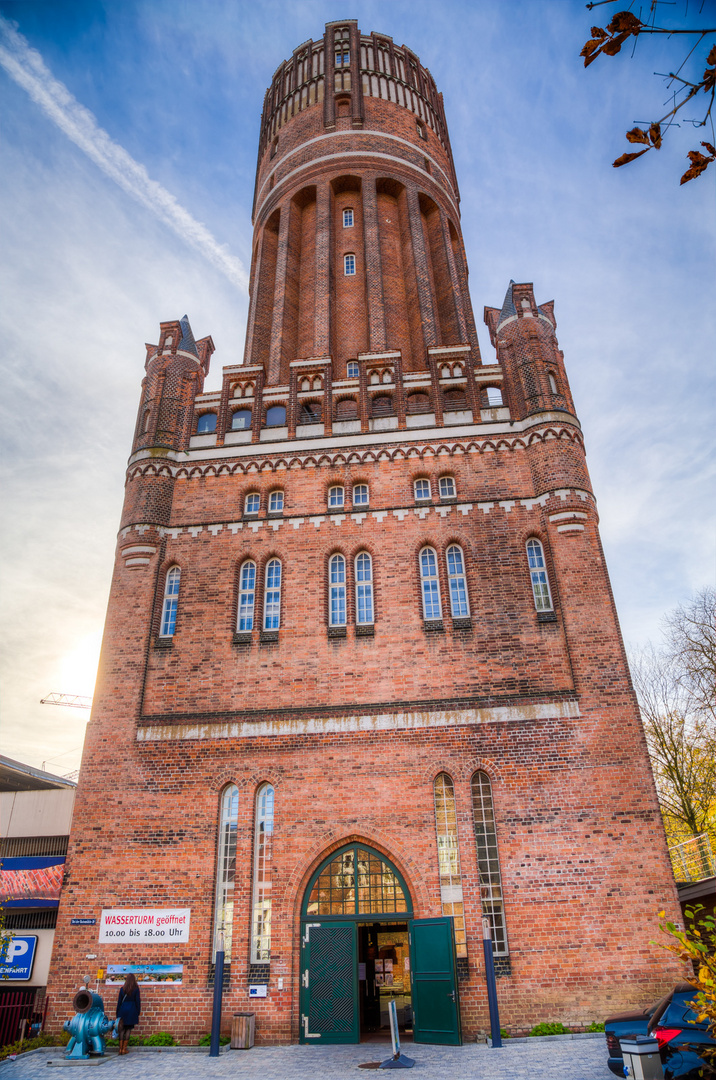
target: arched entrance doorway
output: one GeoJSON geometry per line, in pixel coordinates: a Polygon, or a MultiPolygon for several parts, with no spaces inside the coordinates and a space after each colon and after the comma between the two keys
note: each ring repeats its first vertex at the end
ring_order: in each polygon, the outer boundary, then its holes
{"type": "Polygon", "coordinates": [[[301,913],[301,952],[300,1041],[304,1043],[349,1043],[378,1037],[389,1030],[388,1007],[394,1000],[402,1033],[413,1034],[416,1001],[420,1001],[420,1016],[430,1022],[428,1028],[416,1024],[415,1037],[417,1041],[460,1042],[452,919],[414,920],[410,892],[402,875],[388,858],[365,844],[353,842],[331,853],[314,872],[305,891],[301,913]],[[438,1019],[442,1031],[436,1031],[433,1019],[438,1019]]]}

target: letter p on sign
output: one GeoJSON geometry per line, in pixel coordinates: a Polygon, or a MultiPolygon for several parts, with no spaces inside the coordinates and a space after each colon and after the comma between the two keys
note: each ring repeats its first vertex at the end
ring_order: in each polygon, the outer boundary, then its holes
{"type": "Polygon", "coordinates": [[[13,964],[16,959],[29,951],[29,942],[21,939],[12,939],[8,947],[8,951],[7,956],[9,964],[13,964]]]}

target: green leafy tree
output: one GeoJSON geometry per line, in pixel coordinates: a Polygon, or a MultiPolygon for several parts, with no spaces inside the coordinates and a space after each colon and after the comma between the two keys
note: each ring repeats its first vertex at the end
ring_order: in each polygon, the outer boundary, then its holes
{"type": "MultiPolygon", "coordinates": [[[[645,127],[635,126],[626,133],[627,142],[644,147],[636,151],[624,153],[612,163],[615,168],[631,162],[652,150],[660,150],[665,133],[673,126],[679,126],[676,116],[690,101],[701,114],[700,118],[684,121],[698,128],[710,127],[712,141],[701,141],[702,150],[690,150],[687,155],[691,164],[681,178],[681,185],[702,174],[716,158],[716,138],[713,131],[712,109],[716,92],[716,45],[712,46],[705,57],[705,69],[699,78],[700,65],[690,81],[680,74],[689,60],[702,44],[707,49],[716,32],[716,27],[693,29],[660,27],[655,24],[657,0],[651,0],[649,21],[643,21],[630,11],[619,11],[604,28],[597,26],[591,28],[591,37],[580,52],[586,68],[600,56],[616,56],[630,39],[636,40],[643,35],[694,35],[698,39],[677,69],[664,76],[671,92],[671,108],[661,117],[652,121],[645,127]]],[[[600,0],[586,5],[589,10],[611,0],[600,0]]]]}

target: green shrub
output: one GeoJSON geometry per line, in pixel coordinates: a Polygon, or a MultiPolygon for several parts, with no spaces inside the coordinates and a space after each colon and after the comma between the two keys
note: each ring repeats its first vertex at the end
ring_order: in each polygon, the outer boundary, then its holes
{"type": "Polygon", "coordinates": [[[529,1036],[541,1036],[565,1034],[571,1034],[570,1029],[566,1027],[560,1022],[543,1022],[538,1024],[529,1032],[529,1036]]]}
{"type": "Polygon", "coordinates": [[[506,1029],[505,1029],[501,1027],[500,1030],[501,1038],[506,1039],[510,1038],[510,1036],[506,1029]]]}
{"type": "MultiPolygon", "coordinates": [[[[199,1039],[198,1044],[200,1046],[209,1046],[211,1042],[211,1034],[205,1034],[199,1039]]],[[[230,1037],[227,1035],[220,1035],[219,1039],[220,1045],[227,1045],[230,1041],[230,1037]]]]}
{"type": "Polygon", "coordinates": [[[594,1021],[586,1028],[586,1032],[590,1033],[603,1032],[605,1031],[605,1027],[603,1022],[598,1022],[594,1021]]]}
{"type": "MultiPolygon", "coordinates": [[[[143,1041],[143,1045],[148,1046],[174,1046],[179,1044],[169,1032],[157,1032],[152,1035],[147,1037],[143,1041]]],[[[141,1039],[137,1041],[141,1044],[141,1039]]],[[[130,1046],[131,1042],[132,1037],[130,1037],[130,1046]]]]}
{"type": "Polygon", "coordinates": [[[42,1047],[58,1045],[62,1045],[55,1036],[44,1033],[40,1033],[39,1035],[29,1039],[25,1039],[21,1044],[19,1040],[13,1043],[0,1048],[0,1061],[1,1061],[12,1055],[23,1053],[42,1047]]]}

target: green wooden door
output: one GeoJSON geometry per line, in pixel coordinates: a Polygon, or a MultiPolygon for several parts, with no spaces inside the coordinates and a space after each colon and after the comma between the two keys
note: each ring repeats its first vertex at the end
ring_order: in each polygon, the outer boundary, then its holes
{"type": "Polygon", "coordinates": [[[460,1013],[456,969],[453,919],[449,917],[427,919],[409,921],[414,1027],[414,1042],[452,1045],[461,1045],[460,1013]]]}
{"type": "Polygon", "coordinates": [[[301,946],[301,1024],[300,1041],[304,1043],[327,1044],[359,1042],[359,1022],[357,960],[357,926],[354,921],[346,922],[308,922],[303,924],[301,946]]]}

